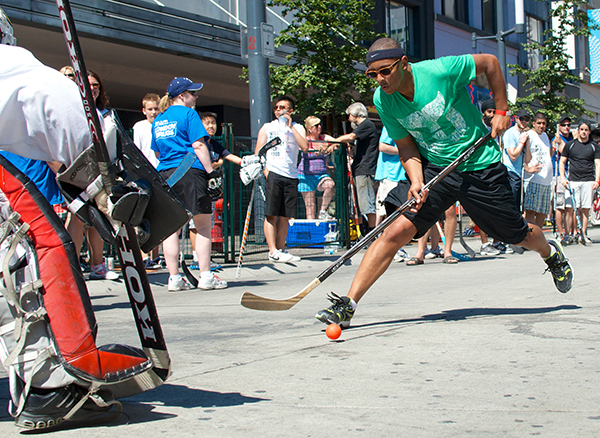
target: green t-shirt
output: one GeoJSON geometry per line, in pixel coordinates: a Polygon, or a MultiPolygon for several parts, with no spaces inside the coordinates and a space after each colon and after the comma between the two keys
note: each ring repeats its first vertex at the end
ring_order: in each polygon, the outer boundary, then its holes
{"type": "MultiPolygon", "coordinates": [[[[398,92],[388,95],[379,88],[375,91],[374,103],[384,125],[393,139],[397,140],[412,136],[422,156],[435,165],[446,166],[489,131],[482,122],[482,115],[472,103],[466,86],[477,75],[473,55],[462,55],[424,61],[411,64],[415,91],[412,103],[398,92]]],[[[463,171],[481,170],[501,160],[501,152],[495,140],[490,140],[473,154],[459,169],[463,171]]]]}

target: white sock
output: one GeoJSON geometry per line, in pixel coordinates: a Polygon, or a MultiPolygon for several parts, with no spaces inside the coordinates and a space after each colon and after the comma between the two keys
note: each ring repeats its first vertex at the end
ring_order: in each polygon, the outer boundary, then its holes
{"type": "Polygon", "coordinates": [[[177,274],[175,275],[171,275],[169,279],[170,281],[174,281],[179,280],[182,278],[181,274],[177,274]]]}
{"type": "Polygon", "coordinates": [[[198,257],[196,251],[193,251],[193,260],[194,262],[198,262],[198,257]]]}
{"type": "Polygon", "coordinates": [[[206,271],[200,272],[200,275],[201,279],[207,280],[213,278],[213,273],[209,270],[210,271],[206,271]]]}
{"type": "Polygon", "coordinates": [[[555,247],[552,245],[550,245],[551,250],[550,254],[546,259],[546,260],[551,257],[552,257],[553,254],[557,251],[555,247]]]}

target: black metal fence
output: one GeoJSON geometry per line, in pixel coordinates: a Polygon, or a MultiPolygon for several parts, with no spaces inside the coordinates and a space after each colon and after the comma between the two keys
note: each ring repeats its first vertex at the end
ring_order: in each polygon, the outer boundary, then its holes
{"type": "MultiPolygon", "coordinates": [[[[239,177],[239,167],[225,160],[224,169],[224,185],[223,198],[216,202],[214,213],[214,224],[212,234],[212,257],[228,263],[237,261],[248,206],[252,190],[255,190],[248,234],[245,246],[245,255],[263,253],[268,251],[263,230],[265,205],[264,176],[260,177],[255,184],[243,185],[239,177]]],[[[332,168],[330,174],[335,184],[335,193],[328,210],[333,220],[306,220],[306,209],[302,196],[298,195],[297,217],[290,221],[288,237],[288,248],[323,247],[332,248],[339,247],[350,247],[350,236],[348,211],[347,164],[345,148],[341,147],[332,151],[330,164],[332,168]],[[326,235],[331,232],[335,233],[334,240],[326,240],[326,235]]],[[[223,134],[219,140],[227,150],[241,157],[252,153],[252,139],[245,137],[235,137],[232,124],[223,124],[223,134]]],[[[317,202],[322,193],[317,192],[317,202]]],[[[334,234],[328,234],[330,239],[334,234]]]]}

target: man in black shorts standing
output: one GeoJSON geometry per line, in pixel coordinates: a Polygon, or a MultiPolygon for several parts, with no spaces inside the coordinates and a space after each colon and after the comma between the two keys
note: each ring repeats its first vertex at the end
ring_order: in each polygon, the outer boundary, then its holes
{"type": "Polygon", "coordinates": [[[267,152],[266,157],[266,200],[264,230],[269,252],[269,260],[273,263],[287,263],[300,261],[300,257],[292,255],[285,250],[289,219],[296,216],[298,185],[298,158],[299,150],[306,152],[308,148],[305,128],[300,124],[293,122],[291,116],[294,111],[294,102],[292,98],[287,96],[282,96],[276,100],[274,111],[276,119],[263,125],[258,133],[255,153],[258,154],[261,148],[269,141],[276,137],[281,138],[281,143],[267,152]]]}
{"type": "Polygon", "coordinates": [[[317,313],[316,318],[325,323],[336,323],[348,328],[358,302],[371,286],[386,270],[398,249],[406,244],[415,236],[422,236],[457,199],[474,220],[486,233],[499,240],[538,252],[545,261],[559,291],[565,293],[572,287],[573,273],[559,242],[553,240],[547,241],[539,227],[524,220],[515,206],[506,170],[500,160],[500,150],[495,140],[491,140],[477,150],[469,159],[422,196],[420,192],[424,185],[487,132],[477,109],[471,102],[465,86],[481,72],[486,75],[496,102],[496,109],[492,124],[492,138],[496,138],[509,127],[510,121],[504,80],[498,60],[494,55],[483,54],[449,57],[409,64],[407,57],[396,41],[390,38],[383,38],[374,42],[367,53],[368,76],[377,80],[379,87],[374,94],[374,103],[384,125],[397,145],[401,161],[411,183],[410,187],[396,187],[385,199],[391,210],[401,205],[411,196],[417,200],[415,207],[390,225],[370,246],[363,259],[346,297],[331,296],[333,305],[317,313]]]}

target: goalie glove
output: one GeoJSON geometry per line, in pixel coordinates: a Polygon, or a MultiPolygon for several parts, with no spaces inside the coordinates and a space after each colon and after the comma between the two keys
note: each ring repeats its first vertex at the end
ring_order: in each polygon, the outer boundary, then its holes
{"type": "Polygon", "coordinates": [[[265,156],[251,155],[247,155],[242,158],[241,166],[242,168],[246,167],[250,165],[255,165],[256,163],[260,163],[263,168],[266,161],[264,157],[265,156]]]}
{"type": "Polygon", "coordinates": [[[207,175],[208,182],[207,183],[207,194],[213,198],[218,198],[222,195],[223,191],[223,180],[222,171],[220,167],[207,175]]]}
{"type": "Polygon", "coordinates": [[[246,185],[258,178],[263,170],[263,164],[259,162],[253,163],[255,164],[250,164],[240,169],[240,178],[243,184],[246,185]]]}

